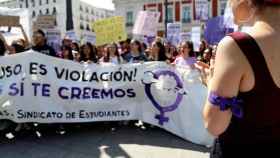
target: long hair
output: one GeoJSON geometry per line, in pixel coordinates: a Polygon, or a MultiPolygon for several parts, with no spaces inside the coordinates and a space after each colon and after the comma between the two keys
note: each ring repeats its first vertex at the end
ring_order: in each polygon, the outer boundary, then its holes
{"type": "MultiPolygon", "coordinates": [[[[68,60],[73,60],[74,58],[72,52],[72,48],[68,46],[62,46],[61,49],[63,52],[64,50],[68,51],[69,55],[68,53],[68,60]]],[[[64,55],[62,52],[62,57],[64,60],[64,55]]]]}
{"type": "Polygon", "coordinates": [[[190,51],[189,52],[189,57],[195,57],[194,46],[192,41],[186,41],[182,43],[183,46],[185,43],[190,51]]]}
{"type": "MultiPolygon", "coordinates": [[[[109,45],[108,45],[106,50],[105,51],[104,62],[110,62],[110,52],[108,47],[111,45],[109,45]]],[[[114,54],[116,57],[117,55],[118,63],[122,62],[121,61],[120,56],[118,49],[118,47],[116,43],[112,43],[111,46],[112,45],[116,48],[116,52],[115,50],[114,54]]]]}
{"type": "Polygon", "coordinates": [[[161,42],[157,41],[156,40],[155,45],[159,48],[158,57],[158,61],[166,61],[167,59],[167,57],[165,53],[165,48],[163,44],[161,42]]]}
{"type": "Polygon", "coordinates": [[[85,61],[89,60],[95,63],[97,63],[97,48],[90,43],[87,43],[83,45],[82,46],[80,50],[81,50],[81,61],[85,61]],[[84,47],[85,47],[88,46],[90,50],[90,55],[89,59],[87,59],[85,54],[84,51],[84,47]]]}
{"type": "Polygon", "coordinates": [[[138,47],[139,54],[140,53],[142,53],[142,46],[140,41],[136,40],[132,40],[131,43],[133,43],[137,45],[138,47]]]}
{"type": "Polygon", "coordinates": [[[72,49],[79,52],[80,51],[79,46],[79,44],[75,42],[71,43],[75,46],[75,49],[72,49]]]}

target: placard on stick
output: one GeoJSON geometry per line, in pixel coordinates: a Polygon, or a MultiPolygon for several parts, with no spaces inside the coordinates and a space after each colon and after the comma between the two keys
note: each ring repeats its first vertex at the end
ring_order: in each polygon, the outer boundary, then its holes
{"type": "Polygon", "coordinates": [[[6,16],[0,15],[0,26],[19,26],[20,24],[20,17],[18,16],[12,16],[4,15],[6,16]]]}

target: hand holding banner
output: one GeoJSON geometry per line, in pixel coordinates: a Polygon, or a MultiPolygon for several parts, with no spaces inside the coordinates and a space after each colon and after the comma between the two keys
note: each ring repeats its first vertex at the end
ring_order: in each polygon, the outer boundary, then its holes
{"type": "Polygon", "coordinates": [[[108,121],[129,120],[141,120],[167,130],[183,138],[202,145],[212,145],[213,138],[204,127],[201,113],[207,96],[207,88],[203,86],[200,80],[200,73],[195,70],[190,70],[184,67],[172,67],[164,62],[150,62],[142,64],[104,65],[84,65],[67,60],[58,59],[32,51],[0,58],[0,119],[8,119],[17,122],[37,122],[41,123],[78,122],[108,121]]]}

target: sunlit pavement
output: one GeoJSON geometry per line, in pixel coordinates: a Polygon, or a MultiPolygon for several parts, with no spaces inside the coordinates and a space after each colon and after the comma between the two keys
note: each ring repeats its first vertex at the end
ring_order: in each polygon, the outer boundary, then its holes
{"type": "Polygon", "coordinates": [[[142,129],[133,125],[120,125],[116,122],[114,123],[98,123],[84,124],[80,127],[76,125],[68,125],[64,126],[66,130],[61,130],[58,132],[41,130],[39,134],[42,137],[38,137],[38,133],[34,132],[25,133],[10,140],[8,139],[1,138],[0,153],[0,158],[100,158],[106,158],[110,157],[117,158],[191,158],[205,158],[209,157],[209,149],[188,142],[163,130],[156,127],[150,127],[150,125],[145,125],[146,129],[142,129]]]}

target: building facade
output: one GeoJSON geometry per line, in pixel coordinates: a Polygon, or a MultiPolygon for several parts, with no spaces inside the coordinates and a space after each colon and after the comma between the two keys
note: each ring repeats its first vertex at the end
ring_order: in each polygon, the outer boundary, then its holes
{"type": "MultiPolygon", "coordinates": [[[[203,26],[206,20],[202,20],[195,14],[197,13],[195,4],[199,4],[199,0],[168,0],[167,5],[167,10],[165,8],[165,0],[113,0],[115,7],[115,14],[120,16],[124,16],[126,20],[126,27],[130,36],[132,36],[132,32],[133,26],[137,16],[137,13],[142,10],[156,11],[160,13],[159,26],[158,30],[158,35],[163,36],[165,28],[165,13],[167,12],[167,22],[170,23],[177,22],[182,24],[182,32],[189,32],[193,26],[203,26]]],[[[206,12],[204,11],[206,10],[208,18],[209,18],[224,14],[227,3],[227,0],[207,0],[207,6],[200,11],[206,12]]]]}
{"type": "Polygon", "coordinates": [[[19,6],[17,2],[17,0],[5,0],[7,1],[0,2],[0,7],[17,8],[19,8],[19,6]]]}
{"type": "MultiPolygon", "coordinates": [[[[38,15],[56,15],[56,21],[57,26],[61,31],[62,35],[65,35],[66,31],[67,8],[67,0],[11,0],[5,1],[0,3],[0,5],[4,7],[15,8],[28,8],[30,15],[30,19],[35,22],[38,15]]],[[[95,7],[80,0],[71,0],[72,5],[73,28],[78,38],[86,31],[92,31],[91,23],[97,20],[113,16],[115,11],[95,7]]]]}

